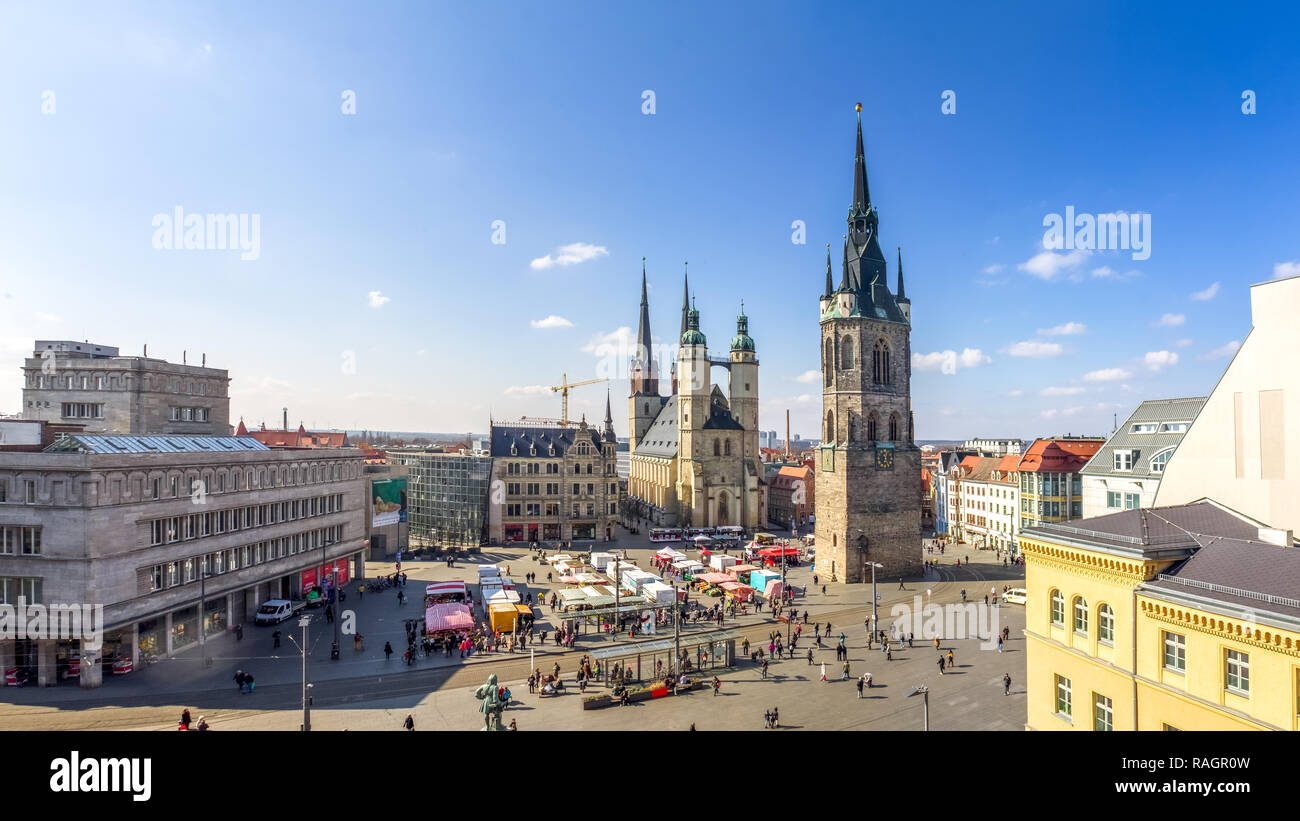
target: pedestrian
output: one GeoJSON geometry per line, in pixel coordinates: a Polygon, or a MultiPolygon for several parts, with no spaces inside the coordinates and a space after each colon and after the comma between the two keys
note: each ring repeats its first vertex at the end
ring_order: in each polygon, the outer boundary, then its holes
{"type": "Polygon", "coordinates": [[[863,694],[864,685],[864,681],[862,677],[859,677],[856,682],[857,692],[857,698],[861,699],[863,694]]]}
{"type": "Polygon", "coordinates": [[[254,676],[250,673],[245,673],[244,676],[244,681],[248,688],[248,693],[252,693],[255,687],[255,683],[254,676]]]}
{"type": "Polygon", "coordinates": [[[999,636],[997,643],[997,649],[999,653],[1003,653],[1003,639],[999,636]]]}
{"type": "Polygon", "coordinates": [[[241,694],[244,692],[244,686],[245,682],[243,670],[237,670],[234,676],[234,680],[241,694]]]}
{"type": "Polygon", "coordinates": [[[955,661],[953,651],[950,649],[947,655],[947,664],[949,669],[953,669],[955,666],[955,661]]]}
{"type": "Polygon", "coordinates": [[[767,659],[762,660],[761,677],[764,679],[766,679],[768,673],[768,669],[769,663],[767,659]]]}
{"type": "Polygon", "coordinates": [[[765,728],[769,729],[773,728],[771,711],[767,710],[764,715],[765,721],[765,728]]]}
{"type": "Polygon", "coordinates": [[[393,652],[394,652],[390,642],[386,641],[384,648],[384,652],[386,659],[386,661],[390,659],[393,652]]]}
{"type": "Polygon", "coordinates": [[[236,624],[234,630],[237,641],[242,641],[243,635],[243,628],[242,624],[236,624]]]}
{"type": "Polygon", "coordinates": [[[821,668],[820,681],[825,682],[827,681],[826,674],[826,667],[825,662],[821,663],[821,668]]]}
{"type": "Polygon", "coordinates": [[[773,707],[772,711],[773,723],[774,728],[779,728],[779,710],[777,707],[773,707]]]}
{"type": "Polygon", "coordinates": [[[713,679],[713,694],[716,698],[720,691],[721,681],[716,675],[713,679]]]}
{"type": "Polygon", "coordinates": [[[824,596],[826,593],[826,586],[824,585],[822,585],[821,591],[824,596]]]}
{"type": "Polygon", "coordinates": [[[934,639],[935,650],[939,650],[940,648],[940,640],[938,636],[937,635],[934,639]]]}
{"type": "Polygon", "coordinates": [[[363,584],[358,586],[358,593],[359,599],[363,599],[364,597],[365,586],[363,584]]]}
{"type": "Polygon", "coordinates": [[[846,659],[844,662],[841,680],[848,680],[850,675],[850,662],[846,659]]]}
{"type": "Polygon", "coordinates": [[[900,578],[899,583],[899,590],[903,590],[905,589],[904,582],[902,578],[900,578]]]}
{"type": "Polygon", "coordinates": [[[913,640],[914,634],[909,632],[908,637],[908,645],[909,649],[913,647],[913,640]]]}
{"type": "Polygon", "coordinates": [[[1003,679],[1004,689],[1004,696],[1009,695],[1009,692],[1011,684],[1011,678],[1009,673],[1004,673],[1003,679]]]}
{"type": "Polygon", "coordinates": [[[940,654],[938,661],[939,671],[941,675],[944,675],[945,667],[945,658],[940,654]]]}
{"type": "Polygon", "coordinates": [[[200,731],[205,731],[209,730],[209,726],[206,721],[204,716],[200,716],[198,721],[197,730],[200,731]]]}
{"type": "Polygon", "coordinates": [[[414,731],[415,725],[412,714],[408,714],[403,724],[404,728],[408,731],[414,731]]]}
{"type": "Polygon", "coordinates": [[[272,635],[273,641],[273,649],[278,649],[281,645],[281,634],[279,630],[275,630],[272,635]]]}
{"type": "Polygon", "coordinates": [[[808,665],[812,667],[813,661],[813,652],[810,647],[807,653],[807,657],[808,665]]]}
{"type": "Polygon", "coordinates": [[[191,714],[188,708],[185,708],[182,713],[180,720],[180,724],[183,729],[187,729],[192,722],[191,714]]]}

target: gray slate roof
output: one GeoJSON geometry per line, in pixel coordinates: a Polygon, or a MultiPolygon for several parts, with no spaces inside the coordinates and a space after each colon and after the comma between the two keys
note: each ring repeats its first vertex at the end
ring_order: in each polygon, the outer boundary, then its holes
{"type": "Polygon", "coordinates": [[[534,426],[492,426],[490,449],[492,457],[512,457],[511,444],[516,446],[515,458],[532,456],[531,447],[536,444],[536,458],[554,458],[563,456],[570,446],[584,438],[596,448],[596,453],[600,453],[601,443],[600,431],[593,426],[582,432],[577,426],[569,428],[534,426]],[[556,447],[554,455],[549,452],[552,444],[556,447]]]}
{"type": "Polygon", "coordinates": [[[1187,398],[1144,401],[1115,432],[1081,471],[1084,476],[1112,476],[1133,479],[1158,478],[1159,474],[1150,471],[1150,460],[1160,452],[1177,445],[1186,433],[1133,433],[1133,426],[1140,423],[1192,422],[1208,397],[1187,398]],[[1115,450],[1137,450],[1131,471],[1114,471],[1114,454],[1115,450]]]}
{"type": "Polygon", "coordinates": [[[1243,610],[1278,613],[1300,618],[1300,550],[1295,547],[1281,547],[1253,540],[1218,539],[1211,542],[1185,561],[1162,574],[1170,578],[1158,578],[1146,583],[1144,587],[1184,596],[1191,595],[1216,601],[1243,610]]]}
{"type": "Polygon", "coordinates": [[[636,454],[664,458],[673,458],[677,456],[679,445],[679,432],[677,420],[677,409],[678,397],[674,395],[668,397],[656,418],[637,445],[636,454]]]}

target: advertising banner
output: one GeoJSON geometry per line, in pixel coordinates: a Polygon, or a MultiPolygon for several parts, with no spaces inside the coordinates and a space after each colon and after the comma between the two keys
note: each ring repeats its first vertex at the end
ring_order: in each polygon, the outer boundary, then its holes
{"type": "Polygon", "coordinates": [[[372,482],[372,491],[373,527],[380,527],[407,521],[407,479],[403,478],[387,479],[372,482]]]}

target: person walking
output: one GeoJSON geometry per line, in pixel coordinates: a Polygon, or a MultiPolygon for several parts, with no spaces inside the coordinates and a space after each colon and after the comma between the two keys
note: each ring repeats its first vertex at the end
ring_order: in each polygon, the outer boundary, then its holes
{"type": "Polygon", "coordinates": [[[235,635],[237,641],[242,641],[243,635],[243,624],[237,624],[234,628],[235,635]]]}
{"type": "Polygon", "coordinates": [[[245,675],[242,670],[237,670],[233,678],[241,694],[244,692],[245,680],[245,675]]]}
{"type": "Polygon", "coordinates": [[[713,696],[717,696],[720,691],[721,681],[716,675],[713,679],[713,696]]]}
{"type": "Polygon", "coordinates": [[[364,597],[365,588],[364,584],[358,586],[358,595],[359,599],[363,599],[364,597]]]}
{"type": "Polygon", "coordinates": [[[947,655],[947,665],[949,669],[955,668],[955,661],[953,651],[950,649],[947,655]]]}
{"type": "Polygon", "coordinates": [[[412,714],[408,714],[403,724],[404,728],[408,731],[414,731],[415,725],[412,714]]]}
{"type": "Polygon", "coordinates": [[[810,647],[807,652],[807,656],[808,666],[813,666],[813,652],[810,647]]]}
{"type": "Polygon", "coordinates": [[[941,675],[945,675],[945,658],[941,654],[938,658],[939,671],[941,675]]]}
{"type": "Polygon", "coordinates": [[[281,647],[281,634],[279,630],[275,630],[272,635],[273,641],[273,649],[277,649],[281,647]]]}
{"type": "Polygon", "coordinates": [[[940,640],[938,636],[937,635],[934,639],[935,650],[939,650],[940,648],[940,640]]]}
{"type": "Polygon", "coordinates": [[[905,590],[904,581],[901,577],[899,581],[899,585],[898,589],[901,590],[905,590]]]}
{"type": "Polygon", "coordinates": [[[1011,678],[1009,673],[1004,673],[1003,679],[1004,691],[1004,696],[1008,696],[1011,684],[1011,678]]]}
{"type": "Polygon", "coordinates": [[[997,642],[997,649],[999,653],[1003,653],[1003,640],[1000,635],[997,642]]]}
{"type": "Polygon", "coordinates": [[[198,721],[197,730],[200,731],[205,731],[209,730],[209,726],[206,721],[204,716],[200,716],[198,721]]]}
{"type": "Polygon", "coordinates": [[[857,692],[857,698],[861,699],[863,695],[864,683],[864,679],[861,677],[859,677],[856,682],[857,692]]]}
{"type": "Polygon", "coordinates": [[[825,662],[821,663],[821,667],[820,682],[827,682],[826,673],[826,667],[825,662]]]}
{"type": "Polygon", "coordinates": [[[386,641],[384,648],[384,652],[386,659],[386,661],[390,659],[393,652],[394,652],[390,642],[386,641]]]}
{"type": "Polygon", "coordinates": [[[850,676],[850,662],[847,660],[845,660],[843,666],[841,680],[848,680],[850,676]]]}
{"type": "Polygon", "coordinates": [[[765,658],[762,662],[761,673],[761,678],[766,679],[768,673],[769,661],[765,658]]]}

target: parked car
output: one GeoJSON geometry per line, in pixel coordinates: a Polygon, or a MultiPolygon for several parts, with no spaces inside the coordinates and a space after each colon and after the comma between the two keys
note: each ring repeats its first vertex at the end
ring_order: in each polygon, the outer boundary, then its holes
{"type": "Polygon", "coordinates": [[[255,623],[259,625],[277,624],[284,621],[303,609],[306,605],[305,601],[292,602],[287,600],[268,600],[259,607],[255,615],[255,623]]]}
{"type": "Polygon", "coordinates": [[[1004,592],[1001,597],[1004,603],[1025,605],[1027,597],[1027,591],[1022,588],[1011,588],[1004,592]]]}

